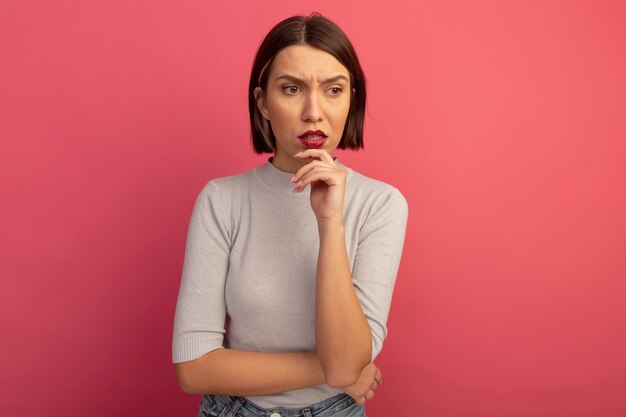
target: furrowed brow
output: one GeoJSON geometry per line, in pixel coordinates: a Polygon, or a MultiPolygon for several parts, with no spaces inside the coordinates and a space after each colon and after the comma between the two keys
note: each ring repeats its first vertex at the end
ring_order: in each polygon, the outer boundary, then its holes
{"type": "MultiPolygon", "coordinates": [[[[307,83],[303,80],[291,75],[285,74],[284,74],[277,77],[275,81],[281,80],[285,80],[296,83],[305,84],[307,83]]],[[[321,81],[321,84],[327,84],[336,82],[342,80],[346,82],[349,82],[347,77],[343,75],[340,74],[321,81]]]]}
{"type": "Polygon", "coordinates": [[[325,84],[334,83],[341,80],[346,82],[350,82],[349,81],[346,76],[339,74],[341,75],[334,76],[322,81],[322,84],[325,84]]]}

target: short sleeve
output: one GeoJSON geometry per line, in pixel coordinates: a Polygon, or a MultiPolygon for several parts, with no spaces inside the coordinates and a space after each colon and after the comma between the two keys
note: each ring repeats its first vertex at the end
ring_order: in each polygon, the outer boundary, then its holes
{"type": "Polygon", "coordinates": [[[224,287],[228,271],[230,248],[230,236],[228,230],[223,200],[218,186],[210,182],[200,193],[195,202],[189,225],[184,260],[183,270],[175,313],[172,350],[172,361],[176,363],[193,360],[213,350],[223,347],[226,311],[224,292],[224,287]]]}
{"type": "Polygon", "coordinates": [[[353,284],[372,333],[372,361],[379,354],[382,348],[383,342],[387,335],[387,321],[395,282],[402,253],[408,216],[408,206],[405,198],[396,188],[390,188],[381,194],[374,202],[364,224],[361,228],[352,272],[353,284]]]}

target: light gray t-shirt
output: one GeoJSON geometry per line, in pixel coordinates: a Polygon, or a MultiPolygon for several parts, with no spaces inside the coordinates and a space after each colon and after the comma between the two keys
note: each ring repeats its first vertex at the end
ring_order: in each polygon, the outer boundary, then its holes
{"type": "MultiPolygon", "coordinates": [[[[242,174],[210,180],[198,195],[190,221],[182,277],[176,309],[173,339],[173,363],[191,361],[219,347],[266,352],[315,351],[315,287],[319,237],[316,218],[310,205],[310,186],[301,193],[293,193],[292,174],[278,170],[269,160],[265,164],[242,174]]],[[[364,176],[336,161],[347,173],[343,218],[347,251],[355,290],[372,332],[372,360],[379,353],[387,333],[386,323],[403,246],[408,213],[407,201],[396,188],[364,176]]],[[[261,407],[305,407],[341,393],[325,384],[268,396],[247,397],[261,407]]]]}

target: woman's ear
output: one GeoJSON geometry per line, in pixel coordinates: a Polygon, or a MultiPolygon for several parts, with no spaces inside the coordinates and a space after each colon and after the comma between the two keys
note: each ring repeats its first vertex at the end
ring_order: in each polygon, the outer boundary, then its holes
{"type": "Polygon", "coordinates": [[[269,115],[266,107],[265,106],[265,95],[262,88],[260,87],[256,87],[254,91],[255,100],[258,108],[262,115],[265,119],[269,120],[269,115]]]}

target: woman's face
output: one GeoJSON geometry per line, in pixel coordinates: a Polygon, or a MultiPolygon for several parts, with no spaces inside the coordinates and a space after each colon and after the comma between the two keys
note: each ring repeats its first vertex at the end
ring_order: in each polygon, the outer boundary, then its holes
{"type": "Polygon", "coordinates": [[[266,90],[263,95],[260,86],[254,91],[261,114],[269,121],[276,140],[275,154],[273,164],[282,171],[295,172],[309,160],[297,160],[293,155],[308,148],[325,149],[330,155],[336,149],[341,139],[349,110],[351,92],[349,71],[335,58],[325,51],[306,45],[294,45],[282,49],[276,56],[271,65],[266,90]]]}

